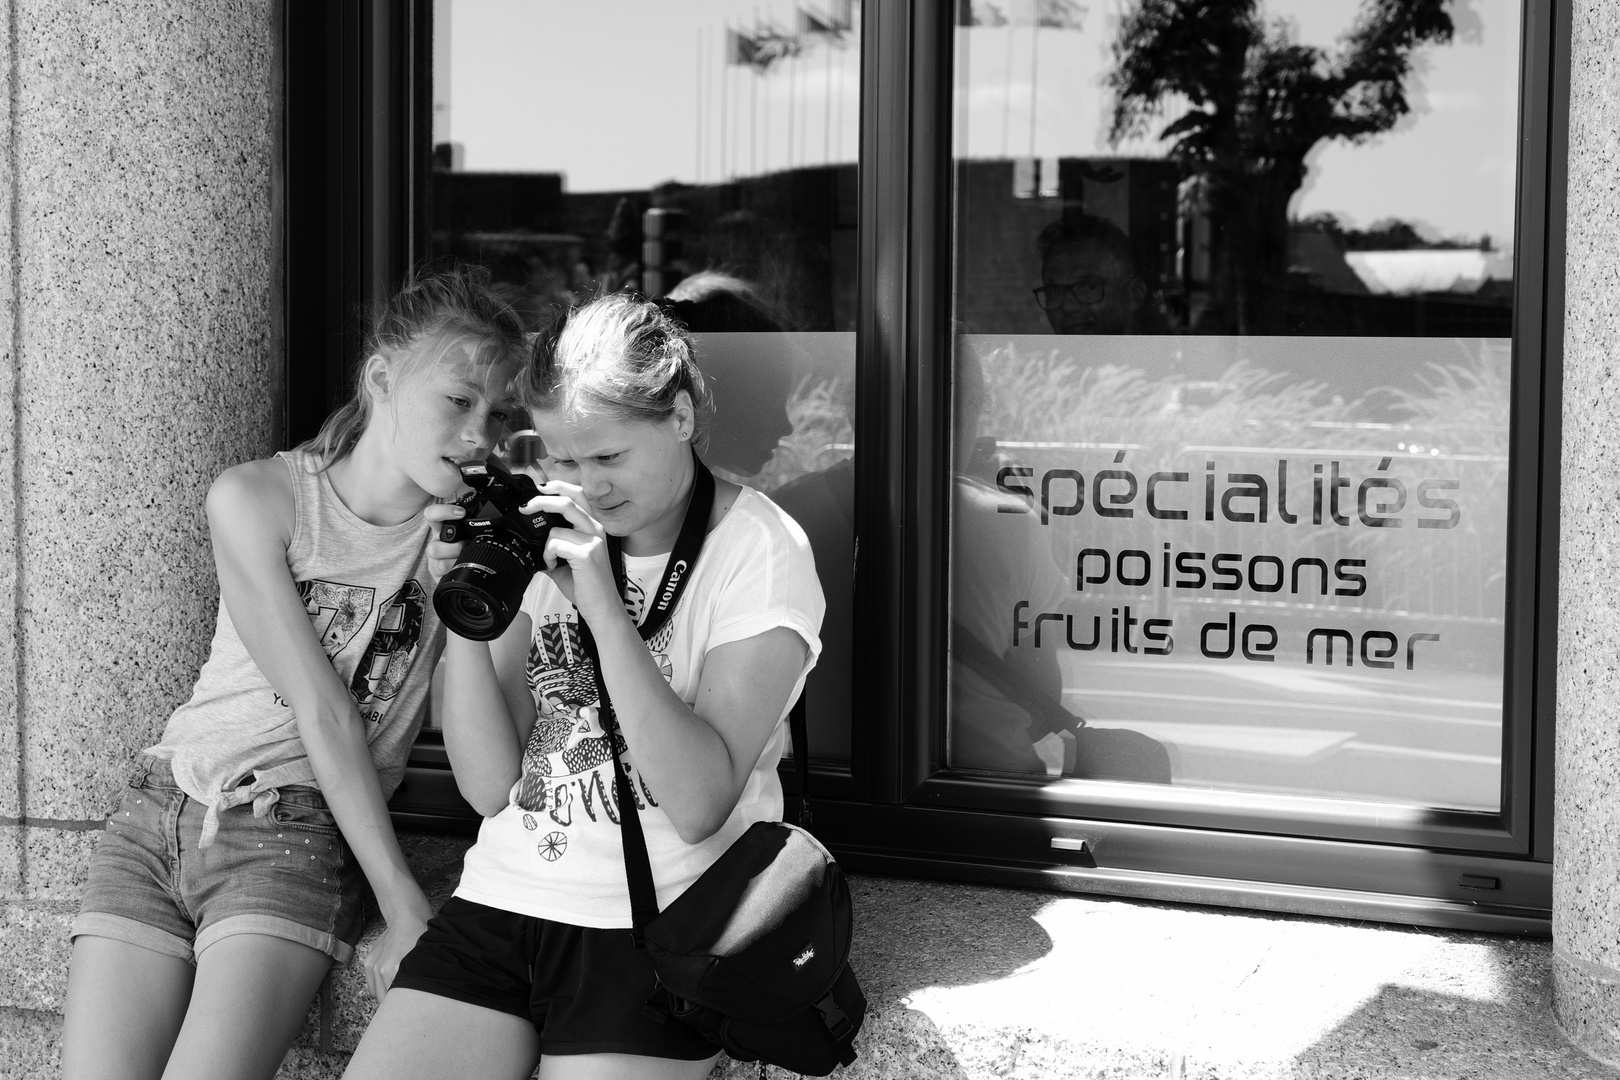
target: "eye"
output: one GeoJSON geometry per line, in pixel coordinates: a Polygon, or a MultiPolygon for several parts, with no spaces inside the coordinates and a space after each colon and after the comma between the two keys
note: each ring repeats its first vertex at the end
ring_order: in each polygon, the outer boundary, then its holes
{"type": "Polygon", "coordinates": [[[509,419],[511,414],[503,410],[492,410],[490,414],[490,419],[504,426],[509,419]]]}
{"type": "Polygon", "coordinates": [[[597,455],[596,460],[601,463],[605,464],[613,462],[622,456],[622,452],[616,452],[607,454],[597,455]]]}
{"type": "Polygon", "coordinates": [[[563,468],[572,468],[576,465],[572,459],[558,458],[552,458],[551,460],[556,467],[563,468]]]}
{"type": "Polygon", "coordinates": [[[471,407],[471,403],[469,399],[460,396],[450,395],[447,399],[460,408],[466,409],[471,407]]]}

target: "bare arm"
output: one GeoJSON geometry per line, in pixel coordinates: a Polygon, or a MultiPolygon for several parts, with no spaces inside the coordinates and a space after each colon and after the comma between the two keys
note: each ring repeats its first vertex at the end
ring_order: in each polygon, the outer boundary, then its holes
{"type": "Polygon", "coordinates": [[[485,817],[496,815],[508,804],[511,787],[520,777],[523,750],[537,713],[523,673],[532,621],[521,612],[501,638],[489,643],[470,641],[448,631],[444,657],[433,683],[433,714],[439,718],[459,791],[475,809],[485,817]]]}
{"type": "Polygon", "coordinates": [[[796,631],[782,626],[740,641],[720,645],[707,653],[694,707],[687,707],[664,677],[620,605],[589,620],[597,641],[605,681],[627,743],[633,750],[636,764],[684,841],[697,844],[715,833],[727,820],[784,711],[807,655],[808,645],[796,631]]]}
{"type": "Polygon", "coordinates": [[[206,502],[223,604],[251,657],[281,698],[289,703],[317,781],[342,833],[374,890],[389,930],[367,957],[368,986],[380,999],[404,955],[419,936],[432,911],[400,852],[358,710],[314,634],[286,562],[294,518],[292,486],[283,463],[274,460],[251,462],[228,470],[213,484],[206,502]]]}
{"type": "MultiPolygon", "coordinates": [[[[476,811],[487,817],[496,815],[508,804],[511,787],[520,776],[523,750],[537,714],[526,680],[525,667],[532,628],[531,619],[520,612],[500,638],[488,643],[466,640],[447,628],[445,652],[433,678],[432,714],[439,719],[458,789],[476,811]]],[[[462,509],[452,504],[431,505],[424,511],[432,533],[427,548],[431,569],[439,578],[450,570],[464,545],[438,540],[440,523],[464,516],[462,509]]]]}

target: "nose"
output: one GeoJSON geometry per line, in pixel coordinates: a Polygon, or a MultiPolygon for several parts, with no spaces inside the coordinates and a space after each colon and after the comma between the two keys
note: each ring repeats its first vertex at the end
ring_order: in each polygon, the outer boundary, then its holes
{"type": "Polygon", "coordinates": [[[611,493],[612,487],[611,482],[601,471],[587,467],[581,469],[580,485],[583,492],[588,501],[599,502],[611,493]]]}
{"type": "Polygon", "coordinates": [[[490,417],[474,414],[468,416],[461,433],[462,442],[468,446],[467,455],[471,458],[485,458],[492,452],[496,439],[498,425],[490,417]]]}

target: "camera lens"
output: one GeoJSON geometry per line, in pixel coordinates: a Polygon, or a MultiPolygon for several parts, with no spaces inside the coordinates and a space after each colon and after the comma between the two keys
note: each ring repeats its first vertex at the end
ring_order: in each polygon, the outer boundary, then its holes
{"type": "Polygon", "coordinates": [[[450,630],[469,640],[489,641],[500,636],[516,617],[525,591],[537,568],[530,546],[514,537],[488,537],[472,543],[465,548],[454,566],[440,581],[434,593],[434,605],[440,619],[450,630]]]}

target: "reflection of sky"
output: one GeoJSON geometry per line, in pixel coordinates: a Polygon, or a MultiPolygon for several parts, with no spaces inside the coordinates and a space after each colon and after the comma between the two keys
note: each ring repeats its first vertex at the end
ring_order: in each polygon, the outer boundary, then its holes
{"type": "MultiPolygon", "coordinates": [[[[723,151],[740,174],[787,168],[790,123],[793,165],[853,160],[858,142],[859,58],[853,37],[843,49],[815,41],[795,63],[777,65],[770,77],[754,78],[748,68],[722,64],[726,27],[792,29],[797,5],[823,13],[838,5],[820,0],[798,5],[789,0],[590,0],[435,0],[435,23],[442,26],[450,12],[449,87],[435,86],[434,142],[455,140],[465,147],[464,169],[480,171],[550,171],[566,173],[570,191],[643,188],[668,180],[720,179],[723,151]],[[728,122],[725,137],[720,132],[722,106],[728,122]]],[[[442,70],[446,52],[435,49],[435,67],[442,70]]]]}
{"type": "MultiPolygon", "coordinates": [[[[720,107],[722,78],[729,79],[727,155],[740,173],[787,167],[787,127],[794,126],[793,163],[853,159],[858,68],[856,49],[813,49],[793,67],[755,81],[745,69],[720,65],[724,25],[751,26],[757,18],[791,27],[794,3],[738,0],[597,0],[589,5],[550,0],[436,0],[437,21],[450,23],[450,85],[436,88],[435,142],[452,139],[465,145],[465,169],[564,172],[573,191],[642,187],[668,179],[713,181],[721,171],[720,107]]],[[[1412,98],[1416,115],[1397,131],[1360,148],[1335,143],[1318,149],[1295,213],[1337,212],[1362,227],[1389,215],[1420,222],[1445,235],[1491,234],[1500,243],[1512,234],[1518,5],[1508,0],[1470,0],[1465,31],[1454,44],[1423,52],[1412,98]]],[[[1089,0],[1081,31],[983,27],[959,32],[958,44],[972,88],[957,127],[957,140],[973,158],[1030,154],[1030,67],[1036,70],[1035,156],[1068,156],[1122,152],[1157,153],[1150,145],[1109,150],[1103,138],[1108,103],[1100,87],[1121,0],[1089,0]]],[[[1294,21],[1301,41],[1328,46],[1362,4],[1357,0],[1266,0],[1267,11],[1294,21]]]]}

